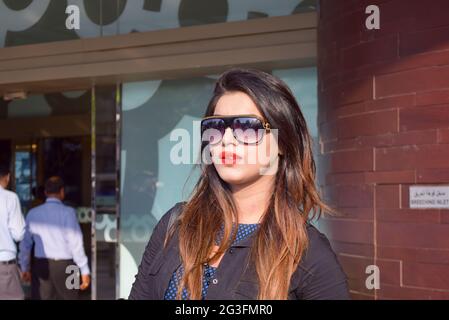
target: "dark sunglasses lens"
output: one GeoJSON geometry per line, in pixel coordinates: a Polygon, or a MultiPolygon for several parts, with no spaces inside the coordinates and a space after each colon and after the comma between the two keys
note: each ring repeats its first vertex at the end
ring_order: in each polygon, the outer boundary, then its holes
{"type": "Polygon", "coordinates": [[[263,135],[264,129],[262,121],[260,119],[248,117],[241,117],[234,119],[233,126],[234,135],[236,139],[240,142],[249,144],[258,143],[261,139],[263,135]]]}
{"type": "Polygon", "coordinates": [[[221,119],[206,119],[201,122],[201,125],[202,141],[207,143],[214,144],[220,142],[224,134],[225,130],[225,124],[223,120],[221,119]]]}

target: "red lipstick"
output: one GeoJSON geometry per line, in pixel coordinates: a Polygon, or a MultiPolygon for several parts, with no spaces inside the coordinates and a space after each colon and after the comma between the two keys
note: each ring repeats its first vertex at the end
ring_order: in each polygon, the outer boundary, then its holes
{"type": "Polygon", "coordinates": [[[224,151],[220,153],[220,159],[221,159],[223,164],[236,164],[237,160],[237,156],[235,153],[231,152],[228,152],[224,151]]]}

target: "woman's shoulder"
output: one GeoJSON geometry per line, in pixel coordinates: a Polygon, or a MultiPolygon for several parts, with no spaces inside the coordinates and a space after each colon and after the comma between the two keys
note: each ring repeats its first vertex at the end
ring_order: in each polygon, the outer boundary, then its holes
{"type": "Polygon", "coordinates": [[[155,230],[167,230],[175,221],[178,218],[182,211],[182,209],[186,203],[187,202],[178,202],[166,212],[163,215],[158,222],[155,228],[155,230]]]}
{"type": "Polygon", "coordinates": [[[332,249],[332,248],[331,244],[327,236],[317,228],[317,227],[310,223],[307,223],[306,226],[307,233],[309,241],[309,245],[311,246],[311,249],[316,249],[313,251],[317,251],[317,249],[324,248],[332,249]]]}
{"type": "Polygon", "coordinates": [[[152,256],[162,247],[167,234],[168,229],[170,225],[174,223],[176,218],[177,218],[182,210],[183,205],[184,206],[185,202],[178,202],[171,208],[166,212],[165,212],[156,224],[153,229],[149,240],[145,250],[148,254],[152,256]]]}
{"type": "Polygon", "coordinates": [[[308,246],[303,256],[301,265],[306,271],[311,272],[318,266],[316,265],[324,261],[338,261],[337,257],[335,253],[329,240],[325,234],[320,231],[312,224],[308,222],[306,225],[306,229],[308,238],[308,246]]]}
{"type": "Polygon", "coordinates": [[[161,220],[163,219],[169,221],[170,219],[177,218],[182,212],[183,207],[184,207],[187,202],[183,201],[182,202],[178,202],[165,213],[161,219],[161,220]]]}
{"type": "Polygon", "coordinates": [[[349,299],[348,279],[341,266],[337,256],[333,249],[329,240],[325,234],[321,232],[313,225],[309,223],[306,226],[309,243],[307,248],[302,258],[297,270],[297,275],[298,283],[297,294],[303,299],[349,299]]]}

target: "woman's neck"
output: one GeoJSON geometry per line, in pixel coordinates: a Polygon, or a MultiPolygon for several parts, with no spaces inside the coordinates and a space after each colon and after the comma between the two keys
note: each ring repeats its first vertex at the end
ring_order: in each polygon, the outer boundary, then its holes
{"type": "Polygon", "coordinates": [[[248,184],[236,185],[231,186],[233,197],[236,204],[239,223],[252,224],[260,222],[262,217],[266,210],[273,191],[274,180],[274,176],[270,176],[262,176],[254,182],[248,184]]]}

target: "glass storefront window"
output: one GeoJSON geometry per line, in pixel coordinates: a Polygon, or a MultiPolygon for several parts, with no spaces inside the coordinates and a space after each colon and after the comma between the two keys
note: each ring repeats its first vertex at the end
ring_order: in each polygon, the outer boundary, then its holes
{"type": "Polygon", "coordinates": [[[316,0],[201,0],[147,0],[145,1],[136,1],[132,3],[128,2],[119,19],[119,34],[125,34],[131,32],[140,32],[207,24],[224,22],[237,21],[276,16],[283,16],[316,10],[316,0]]]}
{"type": "Polygon", "coordinates": [[[0,47],[7,47],[30,44],[98,37],[175,28],[223,22],[237,21],[276,16],[283,16],[316,10],[317,0],[91,0],[87,1],[83,0],[0,0],[0,47]],[[65,24],[70,14],[65,12],[69,5],[75,5],[79,10],[79,29],[68,29],[65,24]]]}
{"type": "MultiPolygon", "coordinates": [[[[81,38],[75,30],[69,30],[66,26],[66,20],[68,16],[66,12],[67,5],[74,1],[46,0],[0,0],[0,47],[7,47],[30,44],[69,40],[75,40],[81,38]]],[[[89,37],[100,37],[100,25],[92,29],[86,23],[82,30],[89,30],[89,37]]],[[[84,12],[80,12],[80,18],[87,16],[84,12]]]]}
{"type": "MultiPolygon", "coordinates": [[[[120,249],[120,297],[127,298],[144,248],[149,239],[153,228],[162,215],[175,203],[181,201],[187,197],[195,180],[194,166],[190,164],[173,165],[170,159],[170,150],[175,142],[170,140],[171,132],[175,129],[183,129],[187,136],[193,137],[192,121],[201,118],[213,88],[214,78],[201,77],[192,79],[153,81],[123,84],[122,119],[121,174],[120,249]]],[[[192,157],[197,154],[193,152],[192,157]]]]}

